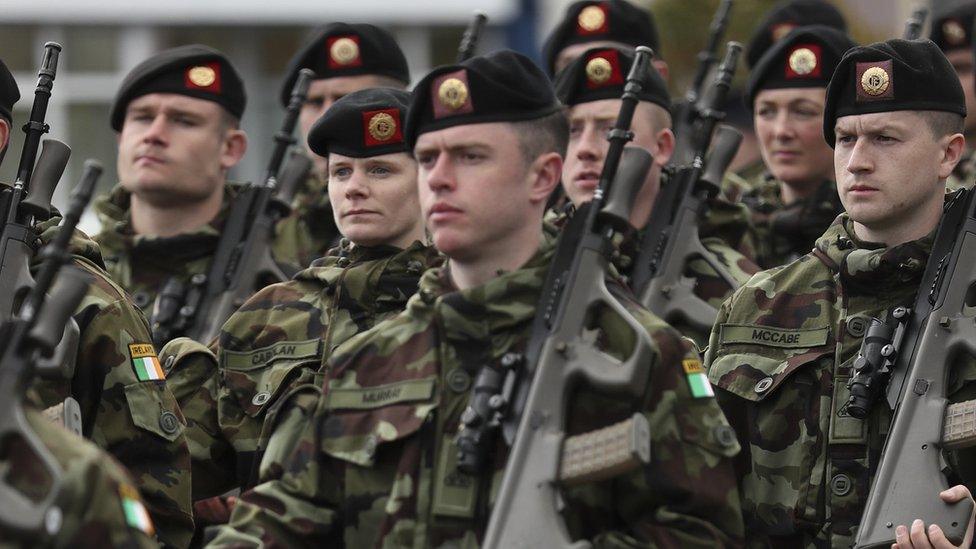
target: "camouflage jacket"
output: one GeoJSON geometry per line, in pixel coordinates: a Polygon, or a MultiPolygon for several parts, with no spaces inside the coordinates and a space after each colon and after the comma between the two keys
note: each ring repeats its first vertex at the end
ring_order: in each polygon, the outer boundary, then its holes
{"type": "Polygon", "coordinates": [[[416,242],[405,250],[389,247],[341,247],[297,275],[292,281],[268,286],[248,300],[224,325],[216,345],[210,350],[184,337],[167,344],[161,354],[165,363],[171,362],[170,383],[189,422],[188,438],[193,464],[194,500],[218,495],[234,487],[248,488],[257,477],[255,452],[264,446],[267,435],[262,433],[266,415],[291,385],[311,378],[334,348],[357,333],[369,329],[380,320],[402,311],[409,297],[416,292],[421,273],[437,260],[434,249],[416,242]]]}
{"type": "Polygon", "coordinates": [[[304,268],[317,258],[325,256],[329,249],[336,245],[341,235],[336,227],[326,187],[318,176],[312,173],[301,188],[296,193],[291,205],[292,209],[289,215],[278,222],[272,247],[274,257],[279,261],[304,268]]]}
{"type": "MultiPolygon", "coordinates": [[[[744,449],[736,461],[746,529],[751,547],[847,547],[860,520],[873,470],[884,442],[891,414],[886,405],[878,404],[866,420],[855,419],[843,410],[849,396],[846,384],[870,318],[881,317],[898,305],[911,307],[931,249],[933,236],[889,248],[860,241],[854,235],[850,219],[844,213],[817,241],[815,250],[789,265],[759,273],[733,295],[720,311],[706,355],[706,367],[718,398],[744,449]]],[[[964,359],[950,373],[950,393],[953,399],[969,399],[976,393],[976,361],[964,359]]]]}
{"type": "MultiPolygon", "coordinates": [[[[79,231],[71,240],[72,262],[93,277],[93,282],[74,316],[81,333],[74,372],[71,379],[38,381],[35,385],[40,404],[45,407],[57,405],[70,395],[80,403],[86,433],[94,443],[114,456],[130,471],[152,517],[160,540],[170,546],[185,547],[193,530],[190,494],[190,458],[184,433],[186,422],[159,368],[146,321],[141,313],[132,305],[124,291],[110,279],[103,269],[97,245],[79,231]]],[[[54,238],[61,218],[55,217],[39,226],[40,241],[45,244],[54,238]]]]}
{"type": "MultiPolygon", "coordinates": [[[[213,546],[314,546],[407,548],[478,547],[509,452],[501,439],[489,453],[488,476],[477,478],[457,472],[454,439],[478,365],[499,360],[509,351],[523,351],[552,253],[552,239],[523,268],[501,274],[485,285],[461,291],[453,288],[446,268],[428,270],[405,312],[344,344],[328,361],[329,374],[321,398],[297,388],[296,402],[272,438],[260,471],[263,483],[245,493],[213,546]]],[[[655,351],[647,391],[640,403],[579,389],[573,396],[568,430],[574,435],[624,418],[642,408],[651,424],[651,464],[644,469],[606,481],[565,490],[566,522],[573,537],[591,539],[596,547],[674,546],[715,547],[736,543],[742,534],[730,459],[738,447],[712,397],[693,398],[681,361],[699,364],[695,350],[662,322],[627,298],[622,300],[652,336],[655,351]]],[[[632,345],[617,317],[603,313],[597,321],[607,353],[619,353],[632,345]]]]}
{"type": "Polygon", "coordinates": [[[781,183],[767,172],[753,182],[751,188],[727,188],[722,191],[729,201],[741,201],[749,211],[749,231],[745,238],[747,242],[744,247],[752,251],[755,263],[765,269],[784,265],[811,251],[817,239],[843,209],[834,182],[826,181],[809,197],[787,206],[782,201],[780,189],[781,183]]]}
{"type": "MultiPolygon", "coordinates": [[[[26,417],[33,430],[60,467],[62,478],[61,490],[54,504],[61,510],[61,527],[52,535],[35,532],[23,538],[5,528],[0,520],[0,548],[102,548],[106,547],[131,548],[151,548],[159,546],[153,537],[153,525],[127,473],[116,461],[92,444],[53,424],[36,411],[26,409],[26,417]]],[[[46,495],[46,472],[39,467],[37,458],[22,445],[13,445],[10,453],[0,459],[0,468],[6,472],[6,477],[19,492],[38,499],[46,495]]],[[[0,510],[5,505],[0,501],[0,510]]]]}

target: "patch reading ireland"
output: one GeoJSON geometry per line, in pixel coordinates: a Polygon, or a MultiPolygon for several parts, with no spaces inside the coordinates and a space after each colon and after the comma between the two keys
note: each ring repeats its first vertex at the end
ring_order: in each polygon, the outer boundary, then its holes
{"type": "Polygon", "coordinates": [[[145,381],[164,380],[165,376],[157,357],[153,345],[149,344],[130,344],[128,347],[131,361],[135,374],[139,381],[145,381]]]}
{"type": "Polygon", "coordinates": [[[682,362],[683,368],[686,374],[690,390],[694,398],[705,398],[714,397],[714,392],[700,360],[696,359],[684,359],[682,362]]]}

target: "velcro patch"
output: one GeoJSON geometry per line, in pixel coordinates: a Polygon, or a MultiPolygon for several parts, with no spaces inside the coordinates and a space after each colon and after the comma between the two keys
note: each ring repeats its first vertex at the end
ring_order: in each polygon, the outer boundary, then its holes
{"type": "Polygon", "coordinates": [[[225,368],[244,371],[264,367],[276,360],[288,360],[314,358],[319,356],[320,339],[301,341],[284,341],[261,348],[248,351],[237,351],[221,350],[221,357],[222,364],[225,368]]]}
{"type": "Polygon", "coordinates": [[[128,484],[122,483],[119,487],[119,494],[121,501],[125,518],[128,525],[143,532],[150,537],[154,536],[155,532],[153,523],[135,488],[128,484]]]}
{"type": "Polygon", "coordinates": [[[428,400],[432,398],[436,380],[433,376],[428,378],[408,380],[370,387],[362,388],[330,388],[326,394],[326,409],[345,409],[362,410],[379,408],[385,406],[407,402],[428,400]]]}
{"type": "Polygon", "coordinates": [[[696,358],[682,360],[682,365],[686,375],[690,391],[694,398],[705,398],[714,397],[714,392],[700,360],[696,358]]]}
{"type": "Polygon", "coordinates": [[[130,344],[128,347],[132,366],[138,380],[143,381],[165,380],[165,375],[159,362],[152,344],[130,344]]]}
{"type": "Polygon", "coordinates": [[[749,344],[785,348],[806,348],[822,346],[827,343],[829,332],[829,327],[810,329],[783,329],[764,326],[725,324],[721,325],[720,340],[721,345],[734,344],[749,344]]]}

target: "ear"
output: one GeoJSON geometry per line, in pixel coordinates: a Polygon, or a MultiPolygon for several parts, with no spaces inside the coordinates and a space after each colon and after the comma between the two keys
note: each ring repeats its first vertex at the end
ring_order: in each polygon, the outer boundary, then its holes
{"type": "Polygon", "coordinates": [[[665,83],[669,83],[669,68],[667,62],[661,58],[656,57],[652,60],[652,64],[657,71],[658,71],[665,83]]]}
{"type": "Polygon", "coordinates": [[[223,170],[228,170],[239,162],[243,157],[247,148],[247,137],[245,131],[238,129],[228,129],[225,134],[220,160],[220,165],[223,170]]]}
{"type": "Polygon", "coordinates": [[[662,167],[666,165],[673,154],[676,140],[673,131],[669,128],[664,128],[657,133],[656,138],[656,150],[653,155],[654,163],[662,167]]]}
{"type": "Polygon", "coordinates": [[[966,143],[965,138],[962,134],[957,133],[943,138],[943,157],[939,166],[939,179],[943,180],[949,177],[954,169],[961,159],[964,152],[966,143]]]}
{"type": "Polygon", "coordinates": [[[551,152],[539,156],[529,168],[528,173],[530,200],[533,204],[546,203],[554,189],[560,182],[562,172],[563,160],[559,153],[551,152]]]}

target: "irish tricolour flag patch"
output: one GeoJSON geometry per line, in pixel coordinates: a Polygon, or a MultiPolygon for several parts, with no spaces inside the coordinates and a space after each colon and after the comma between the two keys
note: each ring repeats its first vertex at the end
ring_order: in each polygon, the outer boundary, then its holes
{"type": "Polygon", "coordinates": [[[165,376],[155,352],[153,345],[149,344],[129,344],[129,350],[132,364],[136,375],[139,381],[164,380],[165,376]]]}
{"type": "Polygon", "coordinates": [[[122,504],[124,514],[127,524],[131,527],[139,530],[151,537],[155,533],[152,521],[135,488],[127,484],[121,484],[119,488],[119,493],[122,504]]]}
{"type": "Polygon", "coordinates": [[[713,389],[708,379],[700,360],[694,359],[684,359],[682,363],[687,379],[691,393],[694,398],[701,398],[714,397],[713,389]]]}

